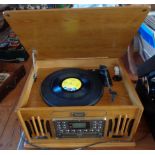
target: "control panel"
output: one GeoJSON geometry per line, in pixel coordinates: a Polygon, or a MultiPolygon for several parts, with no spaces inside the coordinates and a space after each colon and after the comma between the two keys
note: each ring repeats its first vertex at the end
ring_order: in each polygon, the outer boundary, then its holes
{"type": "Polygon", "coordinates": [[[105,120],[101,120],[103,119],[99,120],[54,120],[55,131],[56,133],[56,137],[61,138],[73,138],[78,137],[82,138],[97,137],[101,137],[105,134],[104,133],[105,120]]]}

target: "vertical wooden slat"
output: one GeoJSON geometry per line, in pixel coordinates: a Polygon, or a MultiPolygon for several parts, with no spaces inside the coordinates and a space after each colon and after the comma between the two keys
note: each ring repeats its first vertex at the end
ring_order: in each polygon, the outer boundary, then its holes
{"type": "Polygon", "coordinates": [[[123,118],[123,122],[122,127],[120,133],[122,135],[123,135],[125,126],[127,119],[127,113],[123,118]]]}
{"type": "Polygon", "coordinates": [[[125,134],[126,137],[128,134],[128,130],[127,132],[129,125],[129,124],[131,120],[132,119],[129,119],[126,126],[124,134],[125,134]]]}
{"type": "Polygon", "coordinates": [[[31,123],[30,120],[27,120],[28,124],[29,123],[32,133],[32,138],[34,136],[34,132],[35,132],[31,123]]]}
{"type": "Polygon", "coordinates": [[[37,136],[39,136],[39,134],[36,124],[34,116],[30,117],[32,118],[32,122],[37,136]]]}
{"type": "Polygon", "coordinates": [[[31,138],[29,134],[28,130],[23,119],[20,111],[17,112],[18,116],[18,117],[21,123],[26,136],[29,142],[31,142],[31,138]]]}
{"type": "Polygon", "coordinates": [[[47,120],[44,120],[43,125],[44,125],[45,133],[46,134],[47,134],[46,121],[47,120]]]}
{"type": "Polygon", "coordinates": [[[108,133],[109,128],[108,130],[109,124],[109,120],[111,119],[109,119],[104,122],[106,122],[105,125],[105,131],[103,127],[103,129],[104,134],[105,132],[104,137],[108,137],[109,136],[108,133]]]}
{"type": "Polygon", "coordinates": [[[41,122],[40,117],[38,115],[37,119],[39,126],[41,134],[41,136],[45,136],[45,134],[44,134],[41,122]]]}
{"type": "Polygon", "coordinates": [[[49,139],[50,137],[50,136],[47,130],[46,123],[47,120],[44,120],[43,125],[44,123],[45,134],[49,139]]]}
{"type": "Polygon", "coordinates": [[[51,126],[52,132],[51,130],[52,134],[52,138],[53,136],[55,139],[56,135],[56,132],[54,127],[54,123],[55,122],[51,121],[51,126]]]}
{"type": "Polygon", "coordinates": [[[117,125],[115,135],[118,135],[120,125],[121,119],[121,115],[119,115],[117,125]]]}
{"type": "Polygon", "coordinates": [[[47,130],[50,136],[51,137],[52,137],[51,126],[51,124],[49,120],[46,120],[46,124],[47,130]]]}

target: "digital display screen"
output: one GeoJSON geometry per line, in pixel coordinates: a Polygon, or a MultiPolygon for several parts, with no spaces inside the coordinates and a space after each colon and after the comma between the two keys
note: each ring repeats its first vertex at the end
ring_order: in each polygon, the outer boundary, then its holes
{"type": "Polygon", "coordinates": [[[72,128],[77,129],[85,129],[86,127],[86,123],[84,122],[80,122],[76,123],[72,123],[72,128]]]}

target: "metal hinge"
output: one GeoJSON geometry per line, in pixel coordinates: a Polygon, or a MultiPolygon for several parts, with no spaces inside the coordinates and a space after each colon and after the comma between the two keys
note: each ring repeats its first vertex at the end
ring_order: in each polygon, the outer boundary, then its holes
{"type": "Polygon", "coordinates": [[[37,78],[37,71],[36,62],[36,58],[37,50],[36,49],[32,49],[32,61],[34,70],[34,74],[33,76],[34,82],[37,78]]]}

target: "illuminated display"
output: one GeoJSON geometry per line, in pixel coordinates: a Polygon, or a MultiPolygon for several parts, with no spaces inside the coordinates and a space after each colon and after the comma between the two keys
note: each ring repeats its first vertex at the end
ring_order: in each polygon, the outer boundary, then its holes
{"type": "Polygon", "coordinates": [[[86,128],[86,123],[81,122],[83,123],[79,122],[77,123],[72,123],[72,128],[77,129],[82,129],[86,128]]]}

